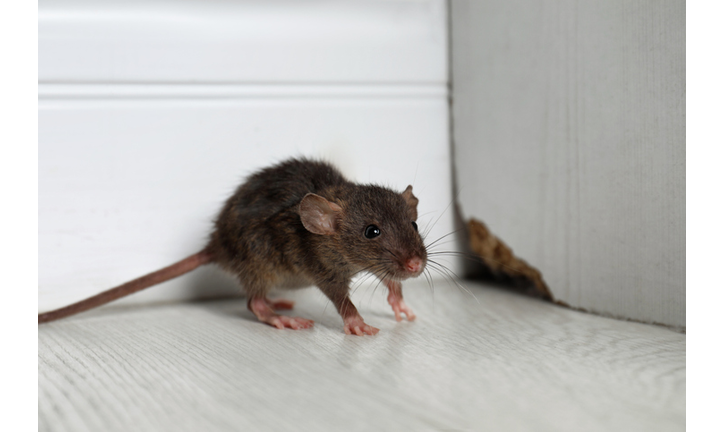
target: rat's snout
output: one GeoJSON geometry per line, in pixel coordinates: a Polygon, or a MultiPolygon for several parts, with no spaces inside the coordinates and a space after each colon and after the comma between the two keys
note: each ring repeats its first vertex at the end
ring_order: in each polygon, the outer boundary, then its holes
{"type": "Polygon", "coordinates": [[[411,273],[418,274],[423,270],[424,264],[423,260],[417,256],[410,258],[405,262],[405,269],[411,273]]]}

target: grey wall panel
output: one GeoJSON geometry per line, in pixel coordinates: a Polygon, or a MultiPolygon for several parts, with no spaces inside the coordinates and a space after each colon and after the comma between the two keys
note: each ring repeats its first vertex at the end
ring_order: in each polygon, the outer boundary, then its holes
{"type": "Polygon", "coordinates": [[[451,1],[454,139],[463,215],[479,217],[520,256],[541,270],[555,297],[577,307],[611,315],[678,326],[685,326],[685,1],[491,1],[451,1]]]}

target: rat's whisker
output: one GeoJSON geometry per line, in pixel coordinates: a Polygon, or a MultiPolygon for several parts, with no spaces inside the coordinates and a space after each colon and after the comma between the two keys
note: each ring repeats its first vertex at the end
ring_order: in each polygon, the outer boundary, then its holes
{"type": "Polygon", "coordinates": [[[423,274],[426,279],[431,290],[431,294],[433,302],[433,309],[434,307],[435,300],[434,297],[434,284],[432,280],[432,276],[428,268],[424,268],[423,274]]]}
{"type": "Polygon", "coordinates": [[[370,298],[371,300],[379,287],[381,283],[383,283],[390,273],[389,271],[385,271],[385,273],[381,276],[383,277],[378,277],[379,280],[378,281],[375,285],[372,291],[372,293],[370,298]]]}
{"type": "Polygon", "coordinates": [[[442,236],[426,246],[427,248],[431,248],[432,247],[441,240],[446,238],[463,230],[460,228],[442,236]]]}
{"type": "Polygon", "coordinates": [[[350,295],[354,294],[356,291],[358,289],[372,277],[379,277],[378,272],[380,271],[384,271],[385,265],[378,265],[376,264],[368,267],[367,270],[368,273],[366,274],[354,283],[350,290],[350,295]]]}
{"type": "Polygon", "coordinates": [[[440,274],[448,279],[452,282],[456,284],[462,290],[470,295],[479,303],[478,299],[475,296],[470,290],[459,283],[456,279],[460,279],[458,275],[454,272],[443,265],[435,261],[428,258],[428,263],[431,264],[431,268],[437,270],[440,274]]]}
{"type": "Polygon", "coordinates": [[[428,252],[428,255],[443,255],[458,256],[474,262],[481,263],[487,266],[488,264],[484,261],[490,261],[512,272],[520,274],[525,274],[521,270],[510,266],[498,260],[489,257],[483,258],[478,255],[472,253],[468,253],[457,251],[435,251],[433,252],[428,252]]]}
{"type": "Polygon", "coordinates": [[[432,229],[438,222],[447,211],[450,207],[457,199],[459,195],[461,190],[459,189],[453,198],[434,222],[426,228],[424,236],[426,237],[432,229]]]}

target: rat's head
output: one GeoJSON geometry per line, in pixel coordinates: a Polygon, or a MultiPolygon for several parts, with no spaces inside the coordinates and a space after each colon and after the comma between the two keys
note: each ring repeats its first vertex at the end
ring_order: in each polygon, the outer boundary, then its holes
{"type": "Polygon", "coordinates": [[[300,217],[305,228],[312,233],[330,236],[339,247],[340,251],[351,264],[360,269],[365,269],[384,279],[401,280],[418,276],[424,270],[427,260],[427,252],[416,225],[418,200],[412,193],[412,186],[408,186],[404,193],[398,193],[382,187],[371,185],[360,185],[345,193],[339,204],[330,201],[316,194],[306,194],[300,205],[300,217]]]}

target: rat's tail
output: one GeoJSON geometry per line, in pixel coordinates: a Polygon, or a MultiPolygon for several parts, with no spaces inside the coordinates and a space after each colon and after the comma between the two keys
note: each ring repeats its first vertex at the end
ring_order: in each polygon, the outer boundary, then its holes
{"type": "Polygon", "coordinates": [[[212,254],[205,249],[176,263],[116,287],[103,292],[81,301],[59,309],[43,313],[38,315],[38,324],[62,318],[94,308],[160,283],[182,275],[191,271],[202,265],[212,262],[214,258],[212,254]]]}

